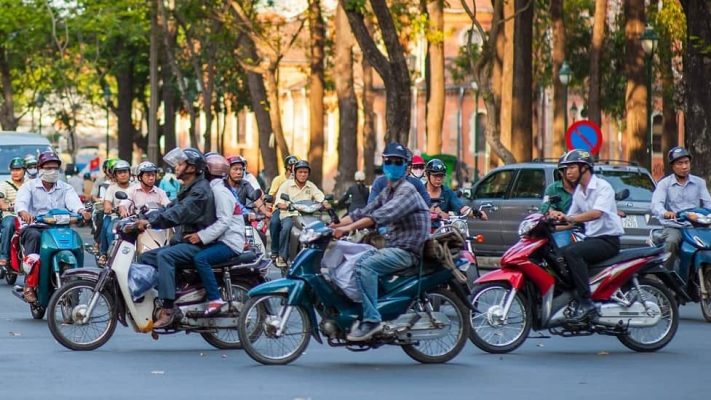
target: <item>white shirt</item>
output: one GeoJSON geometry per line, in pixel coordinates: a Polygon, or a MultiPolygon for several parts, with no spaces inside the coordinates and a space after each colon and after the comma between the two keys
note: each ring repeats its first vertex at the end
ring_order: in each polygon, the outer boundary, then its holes
{"type": "Polygon", "coordinates": [[[236,200],[233,194],[225,185],[223,179],[215,179],[210,182],[214,197],[217,221],[197,233],[201,241],[206,245],[218,240],[223,243],[236,253],[239,254],[244,251],[245,241],[245,225],[242,207],[236,200]]]}
{"type": "Polygon", "coordinates": [[[41,180],[37,178],[23,184],[18,192],[15,202],[15,210],[18,214],[21,211],[26,211],[34,217],[45,214],[52,209],[65,209],[77,213],[84,208],[84,206],[75,190],[68,184],[62,181],[58,181],[49,191],[46,190],[41,180]]]}
{"type": "Polygon", "coordinates": [[[614,191],[612,187],[608,182],[593,175],[590,180],[584,192],[583,185],[579,184],[574,192],[571,207],[567,215],[573,215],[595,210],[602,211],[601,217],[595,220],[585,222],[585,235],[588,237],[595,237],[607,235],[612,236],[620,236],[624,234],[624,230],[621,219],[617,213],[617,208],[614,191]]]}

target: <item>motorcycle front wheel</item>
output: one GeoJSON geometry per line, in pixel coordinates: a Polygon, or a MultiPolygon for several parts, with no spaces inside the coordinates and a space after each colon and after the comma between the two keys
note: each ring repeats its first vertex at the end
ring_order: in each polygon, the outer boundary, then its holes
{"type": "Polygon", "coordinates": [[[639,279],[641,294],[633,285],[626,294],[628,298],[644,298],[645,301],[650,301],[656,303],[659,307],[661,311],[661,318],[657,324],[651,327],[639,328],[629,328],[626,334],[617,337],[623,345],[637,352],[651,352],[659,350],[668,344],[672,339],[677,331],[679,319],[678,305],[674,297],[663,284],[655,280],[641,278],[639,279]]]}
{"type": "Polygon", "coordinates": [[[308,313],[302,306],[288,306],[286,295],[266,295],[251,298],[244,307],[239,317],[238,329],[243,348],[251,358],[260,363],[267,365],[285,365],[295,360],[304,353],[310,340],[311,330],[311,323],[308,313]]]}
{"type": "MultiPolygon", "coordinates": [[[[704,318],[707,322],[711,322],[711,294],[704,296],[702,293],[700,302],[702,314],[704,318]]],[[[703,273],[702,273],[704,281],[703,284],[707,291],[711,290],[711,265],[703,265],[703,273]]]]}
{"type": "Polygon", "coordinates": [[[6,283],[9,285],[14,285],[16,282],[18,275],[14,273],[8,272],[7,272],[5,276],[6,283]]]}
{"type": "Polygon", "coordinates": [[[96,349],[105,344],[114,333],[117,323],[113,297],[103,290],[99,295],[96,304],[88,321],[84,324],[82,321],[88,310],[90,302],[94,293],[95,282],[78,280],[64,285],[53,294],[48,305],[48,326],[54,338],[63,346],[71,350],[80,351],[88,351],[96,349]]]}
{"type": "MultiPolygon", "coordinates": [[[[218,329],[213,332],[206,332],[200,334],[206,342],[218,349],[228,350],[231,349],[241,349],[242,346],[237,328],[230,328],[218,329]]],[[[231,303],[230,311],[233,311],[235,306],[239,309],[244,307],[245,303],[249,300],[248,292],[251,288],[250,286],[244,283],[234,283],[232,286],[232,299],[227,299],[226,292],[224,290],[222,295],[224,300],[231,303]]]]}
{"type": "Polygon", "coordinates": [[[505,303],[511,291],[511,287],[506,283],[494,282],[475,287],[471,296],[471,341],[480,349],[489,353],[497,354],[511,352],[520,346],[527,339],[532,323],[532,313],[530,307],[521,292],[517,292],[511,304],[508,314],[505,319],[503,314],[505,303]]]}

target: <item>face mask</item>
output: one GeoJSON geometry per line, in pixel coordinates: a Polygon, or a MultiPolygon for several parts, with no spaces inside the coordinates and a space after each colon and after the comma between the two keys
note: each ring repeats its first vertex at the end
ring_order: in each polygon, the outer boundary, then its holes
{"type": "Polygon", "coordinates": [[[389,181],[393,182],[398,180],[404,177],[406,170],[407,166],[404,162],[402,166],[398,166],[394,164],[388,165],[383,165],[383,170],[384,174],[389,181]]]}
{"type": "Polygon", "coordinates": [[[424,175],[424,169],[412,169],[411,172],[412,175],[417,178],[422,178],[424,175]]]}
{"type": "Polygon", "coordinates": [[[51,183],[55,183],[58,181],[59,177],[59,171],[57,170],[51,170],[41,169],[39,175],[40,179],[44,182],[51,183]]]}
{"type": "Polygon", "coordinates": [[[35,168],[30,168],[32,169],[27,169],[27,173],[31,176],[33,177],[37,176],[38,170],[35,168]]]}

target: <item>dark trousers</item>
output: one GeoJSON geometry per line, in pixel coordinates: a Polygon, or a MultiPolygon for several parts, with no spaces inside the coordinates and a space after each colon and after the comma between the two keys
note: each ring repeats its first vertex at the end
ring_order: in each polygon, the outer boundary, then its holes
{"type": "Polygon", "coordinates": [[[175,270],[178,265],[192,264],[194,256],[202,250],[202,247],[186,243],[179,243],[177,244],[152,250],[142,254],[139,259],[139,263],[156,266],[158,268],[159,278],[158,290],[160,299],[173,301],[175,298],[176,285],[175,282],[175,270]]]}
{"type": "Polygon", "coordinates": [[[212,269],[212,265],[218,264],[237,256],[233,250],[222,242],[216,242],[203,249],[194,256],[194,264],[200,276],[207,294],[209,301],[219,300],[221,298],[215,275],[212,269]]]}
{"type": "Polygon", "coordinates": [[[282,219],[281,224],[281,229],[279,237],[279,256],[283,258],[284,260],[288,260],[289,256],[290,239],[291,231],[294,222],[292,217],[282,219]]]}
{"type": "Polygon", "coordinates": [[[20,239],[24,251],[23,255],[35,254],[39,254],[41,242],[41,234],[44,227],[33,226],[29,226],[24,228],[21,233],[20,239]]]}
{"type": "MultiPolygon", "coordinates": [[[[279,251],[279,236],[281,228],[280,212],[281,211],[277,209],[273,211],[270,221],[270,225],[269,227],[271,242],[271,253],[276,255],[279,251]]],[[[266,241],[264,244],[266,245],[266,241]]]]}
{"type": "Polygon", "coordinates": [[[5,216],[2,220],[2,232],[0,238],[0,259],[9,259],[11,239],[14,234],[15,230],[15,226],[16,216],[5,216]]]}
{"type": "Polygon", "coordinates": [[[573,243],[563,248],[562,251],[567,264],[577,292],[580,297],[586,299],[590,298],[590,288],[588,266],[603,261],[619,254],[620,244],[619,236],[600,236],[598,237],[588,237],[584,241],[573,243]]]}

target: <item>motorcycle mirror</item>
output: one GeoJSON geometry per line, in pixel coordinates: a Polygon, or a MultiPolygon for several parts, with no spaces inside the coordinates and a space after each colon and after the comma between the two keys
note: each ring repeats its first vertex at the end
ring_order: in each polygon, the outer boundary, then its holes
{"type": "Polygon", "coordinates": [[[253,202],[257,200],[262,197],[263,193],[261,189],[256,189],[258,190],[253,191],[249,197],[248,195],[249,200],[253,201],[253,202]]]}
{"type": "Polygon", "coordinates": [[[120,200],[124,200],[128,199],[128,197],[126,193],[122,191],[118,191],[115,193],[115,197],[120,200]]]}
{"type": "Polygon", "coordinates": [[[464,194],[462,190],[460,189],[459,188],[456,192],[456,196],[459,198],[463,197],[464,194]]]}
{"type": "Polygon", "coordinates": [[[615,196],[615,200],[617,201],[621,201],[626,199],[629,197],[630,193],[629,189],[626,188],[616,193],[615,196]]]}
{"type": "Polygon", "coordinates": [[[325,201],[333,201],[334,199],[334,198],[333,194],[327,194],[329,195],[325,195],[325,201]]]}
{"type": "Polygon", "coordinates": [[[5,197],[4,193],[0,192],[0,199],[5,198],[5,197]]]}
{"type": "Polygon", "coordinates": [[[273,203],[274,201],[274,197],[271,195],[267,195],[264,197],[264,201],[268,203],[273,203]]]}
{"type": "Polygon", "coordinates": [[[290,198],[288,194],[282,193],[280,197],[280,199],[288,202],[289,200],[290,202],[290,198]]]}

